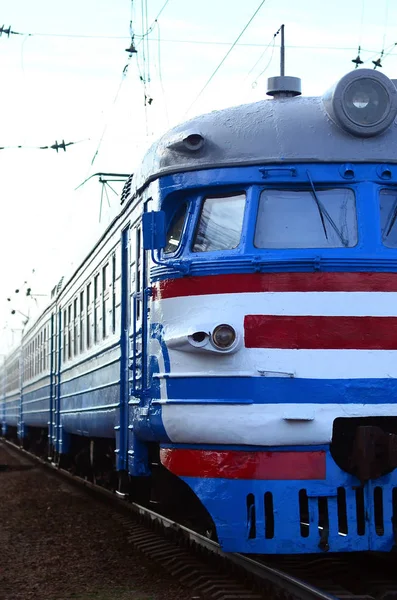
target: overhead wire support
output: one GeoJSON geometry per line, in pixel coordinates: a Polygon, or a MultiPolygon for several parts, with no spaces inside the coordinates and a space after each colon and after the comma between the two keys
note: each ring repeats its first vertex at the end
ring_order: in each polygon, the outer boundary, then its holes
{"type": "Polygon", "coordinates": [[[358,49],[358,53],[356,58],[351,60],[356,65],[355,68],[356,70],[359,66],[365,62],[361,59],[360,53],[361,55],[361,47],[359,44],[358,49]]]}
{"type": "Polygon", "coordinates": [[[10,38],[10,35],[17,35],[26,36],[30,36],[33,34],[27,33],[27,34],[20,32],[15,31],[11,29],[11,25],[9,25],[7,29],[4,24],[0,28],[0,37],[4,36],[3,35],[3,34],[9,38],[10,38]]]}
{"type": "Polygon", "coordinates": [[[382,59],[384,54],[384,50],[382,50],[379,58],[377,59],[372,61],[372,62],[374,65],[374,70],[378,68],[382,68],[383,66],[381,62],[382,59]]]}
{"type": "Polygon", "coordinates": [[[111,206],[108,192],[108,188],[115,194],[113,195],[119,196],[118,192],[109,184],[119,182],[125,183],[130,176],[130,174],[116,173],[112,173],[98,172],[85,179],[84,181],[75,188],[75,191],[83,186],[91,179],[98,176],[98,180],[101,185],[101,192],[99,214],[99,223],[101,223],[103,202],[105,197],[109,208],[111,206]]]}
{"type": "Polygon", "coordinates": [[[91,175],[75,188],[75,191],[81,187],[91,179],[95,177],[99,177],[99,181],[102,183],[117,182],[123,182],[127,180],[130,174],[120,173],[98,172],[91,175]],[[106,182],[104,179],[102,178],[106,178],[106,182]]]}
{"type": "Polygon", "coordinates": [[[200,91],[187,110],[184,116],[186,116],[208,86],[214,77],[226,60],[236,45],[258,13],[264,4],[265,4],[266,0],[262,0],[252,16],[251,17],[229,49],[200,91]]]}

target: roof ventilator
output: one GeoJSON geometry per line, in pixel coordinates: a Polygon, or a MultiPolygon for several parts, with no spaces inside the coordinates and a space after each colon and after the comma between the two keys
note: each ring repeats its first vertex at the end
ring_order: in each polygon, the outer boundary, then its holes
{"type": "Polygon", "coordinates": [[[293,97],[301,95],[301,79],[297,77],[287,76],[281,76],[268,77],[267,90],[266,94],[274,97],[275,98],[286,98],[293,97]]]}

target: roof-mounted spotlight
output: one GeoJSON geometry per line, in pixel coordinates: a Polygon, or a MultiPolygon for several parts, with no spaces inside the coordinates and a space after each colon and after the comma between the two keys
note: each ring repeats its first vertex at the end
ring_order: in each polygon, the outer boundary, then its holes
{"type": "Polygon", "coordinates": [[[176,135],[176,136],[171,142],[167,144],[167,148],[181,153],[194,153],[200,151],[203,147],[205,143],[205,139],[203,135],[196,131],[184,131],[176,135]]]}
{"type": "Polygon", "coordinates": [[[323,102],[326,110],[331,119],[344,129],[354,135],[362,137],[369,137],[377,135],[384,131],[391,125],[397,114],[397,89],[391,80],[382,73],[368,69],[361,69],[347,74],[332,88],[323,96],[323,102]]]}

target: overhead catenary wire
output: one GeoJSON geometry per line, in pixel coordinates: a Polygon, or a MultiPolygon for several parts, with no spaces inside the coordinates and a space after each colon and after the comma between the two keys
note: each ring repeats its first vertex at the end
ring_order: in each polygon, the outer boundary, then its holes
{"type": "MultiPolygon", "coordinates": [[[[34,32],[30,33],[16,32],[11,31],[12,34],[30,37],[36,36],[39,37],[46,37],[97,40],[130,40],[130,36],[126,35],[96,35],[76,34],[64,33],[66,34],[47,32],[34,32]]],[[[351,46],[331,46],[296,44],[286,44],[285,49],[310,50],[326,50],[338,52],[345,51],[357,50],[357,47],[351,46]]],[[[162,43],[202,45],[209,45],[230,46],[231,42],[215,40],[183,39],[170,38],[161,38],[162,43]]],[[[265,49],[269,47],[269,44],[257,42],[241,42],[234,45],[240,47],[263,48],[265,49]]],[[[138,39],[137,47],[145,36],[152,32],[156,24],[155,21],[150,25],[149,31],[142,35],[135,34],[135,38],[138,39]]],[[[360,48],[364,52],[370,52],[379,55],[379,51],[371,48],[360,48]]],[[[157,43],[157,39],[149,39],[149,43],[157,43]]],[[[168,0],[163,7],[164,8],[170,0],[168,0]]],[[[155,18],[158,19],[159,15],[155,18]]]]}
{"type": "Polygon", "coordinates": [[[361,19],[359,31],[359,40],[358,44],[357,55],[352,61],[355,65],[355,69],[356,69],[365,62],[361,59],[361,53],[362,35],[364,19],[365,7],[365,0],[362,0],[361,15],[361,19]]]}
{"type": "Polygon", "coordinates": [[[170,123],[167,99],[163,83],[162,75],[161,54],[161,41],[160,26],[157,20],[156,22],[157,26],[157,68],[160,86],[162,93],[166,119],[169,128],[170,123]]]}
{"type": "Polygon", "coordinates": [[[385,14],[384,27],[384,31],[382,45],[382,50],[384,53],[386,38],[388,27],[388,20],[389,4],[389,0],[385,0],[385,14]]]}
{"type": "MultiPolygon", "coordinates": [[[[143,43],[145,44],[146,41],[146,47],[147,69],[147,83],[150,83],[151,78],[150,71],[150,47],[147,35],[143,43]]],[[[144,1],[145,9],[145,28],[147,31],[149,27],[148,24],[148,0],[142,0],[143,3],[144,1]]]]}
{"type": "MultiPolygon", "coordinates": [[[[133,0],[131,0],[130,25],[130,39],[139,38],[136,45],[137,49],[143,41],[144,37],[149,35],[161,15],[171,0],[165,1],[153,22],[146,30],[142,29],[142,35],[134,35],[132,28],[133,14],[133,0]]],[[[136,52],[137,60],[137,65],[139,76],[144,88],[144,103],[145,111],[146,133],[148,137],[147,105],[152,103],[152,99],[147,90],[146,81],[146,73],[141,71],[137,54],[136,52]]],[[[111,106],[112,109],[116,104],[126,77],[133,53],[129,53],[127,62],[123,70],[120,83],[111,106]]],[[[90,166],[93,165],[98,155],[108,128],[108,122],[106,122],[97,146],[94,153],[90,166]]],[[[108,36],[112,39],[126,39],[126,36],[108,36]]],[[[100,38],[105,39],[105,36],[99,36],[100,38]]],[[[148,38],[147,48],[150,40],[148,38]]],[[[141,0],[143,8],[143,0],[141,0]]]]}
{"type": "MultiPolygon", "coordinates": [[[[57,37],[83,39],[113,39],[118,40],[125,39],[129,39],[128,36],[123,35],[119,36],[115,35],[89,34],[55,33],[53,32],[22,32],[13,30],[11,25],[7,26],[3,25],[0,28],[0,38],[3,34],[9,38],[11,35],[24,36],[51,37],[57,37]]],[[[160,16],[170,1],[171,0],[166,0],[157,15],[155,19],[149,28],[141,37],[148,35],[155,24],[155,22],[160,16]]]]}
{"type": "Polygon", "coordinates": [[[362,43],[362,36],[364,20],[365,10],[366,0],[362,0],[361,15],[360,25],[359,36],[359,47],[361,47],[362,43]]]}
{"type": "Polygon", "coordinates": [[[383,57],[384,59],[385,51],[385,45],[388,26],[388,16],[389,4],[389,0],[385,0],[385,12],[384,29],[382,45],[382,49],[380,55],[374,60],[372,60],[373,65],[374,65],[373,69],[381,68],[383,67],[382,62],[383,57]]]}
{"type": "MultiPolygon", "coordinates": [[[[132,55],[129,55],[127,63],[123,70],[120,82],[115,95],[112,103],[110,108],[113,108],[117,101],[122,87],[128,70],[129,62],[131,59],[132,55]]],[[[108,122],[106,122],[104,126],[98,143],[91,161],[90,166],[93,165],[97,157],[108,127],[108,122]]]]}
{"type": "Polygon", "coordinates": [[[89,140],[89,138],[83,140],[68,142],[63,141],[61,142],[55,141],[55,143],[49,145],[41,146],[16,145],[4,146],[0,146],[0,150],[17,149],[27,149],[46,150],[53,149],[58,153],[59,150],[64,150],[65,153],[68,146],[69,146],[78,144],[89,140]]]}
{"type": "Polygon", "coordinates": [[[162,7],[153,21],[150,26],[147,26],[147,28],[145,32],[140,35],[142,36],[136,36],[141,38],[142,39],[148,36],[153,30],[159,18],[166,7],[170,1],[171,0],[166,0],[162,7]]]}
{"type": "Polygon", "coordinates": [[[267,51],[273,43],[273,47],[274,49],[276,35],[277,36],[280,32],[281,30],[281,26],[272,36],[269,42],[266,46],[265,48],[258,59],[248,73],[245,80],[248,79],[251,74],[255,69],[265,55],[267,51]]]}
{"type": "Polygon", "coordinates": [[[271,54],[269,59],[264,68],[255,79],[252,83],[252,87],[255,88],[258,82],[258,81],[268,69],[273,59],[275,47],[275,38],[273,41],[271,54]]]}
{"type": "Polygon", "coordinates": [[[195,98],[187,110],[185,116],[189,113],[191,109],[197,101],[208,86],[228,57],[236,45],[258,13],[264,4],[265,4],[266,0],[262,0],[252,16],[251,17],[240,33],[227,52],[211,75],[205,84],[195,98]]]}

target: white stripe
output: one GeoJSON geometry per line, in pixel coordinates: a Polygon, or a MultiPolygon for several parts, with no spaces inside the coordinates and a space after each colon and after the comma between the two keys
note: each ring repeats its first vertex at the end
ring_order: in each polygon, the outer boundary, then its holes
{"type": "Polygon", "coordinates": [[[303,350],[281,349],[250,349],[242,348],[234,354],[227,356],[209,353],[199,353],[170,350],[172,365],[170,376],[179,376],[192,377],[196,376],[209,377],[214,376],[218,377],[247,376],[257,377],[264,376],[290,376],[299,378],[320,379],[351,379],[382,378],[397,378],[397,350],[303,350]]]}
{"type": "Polygon", "coordinates": [[[397,405],[328,404],[307,404],[219,405],[192,404],[186,405],[167,403],[162,408],[162,418],[165,429],[171,441],[177,443],[203,444],[262,445],[266,446],[279,445],[304,445],[325,444],[331,441],[334,420],[338,417],[397,416],[397,405]]]}
{"type": "Polygon", "coordinates": [[[220,310],[224,313],[231,312],[235,318],[243,318],[246,314],[311,316],[397,316],[397,292],[259,292],[257,293],[237,293],[170,298],[154,302],[155,307],[160,308],[166,320],[176,318],[183,314],[194,315],[198,317],[197,313],[204,317],[204,313],[208,310],[213,311],[220,310]]]}
{"type": "Polygon", "coordinates": [[[385,378],[397,378],[397,350],[311,350],[271,349],[246,349],[247,361],[257,370],[290,373],[299,378],[332,379],[385,378]]]}
{"type": "Polygon", "coordinates": [[[291,375],[299,378],[328,379],[397,378],[397,350],[334,350],[248,349],[244,348],[244,317],[248,314],[277,315],[350,316],[397,316],[397,292],[261,292],[261,293],[206,295],[160,300],[153,303],[152,319],[164,324],[165,340],[186,340],[185,348],[169,345],[171,365],[171,375],[229,376],[244,372],[252,376],[267,376],[268,372],[291,375]],[[240,340],[240,347],[234,354],[220,355],[204,350],[194,350],[187,342],[187,336],[196,331],[210,332],[219,323],[228,323],[234,327],[240,340]]]}

